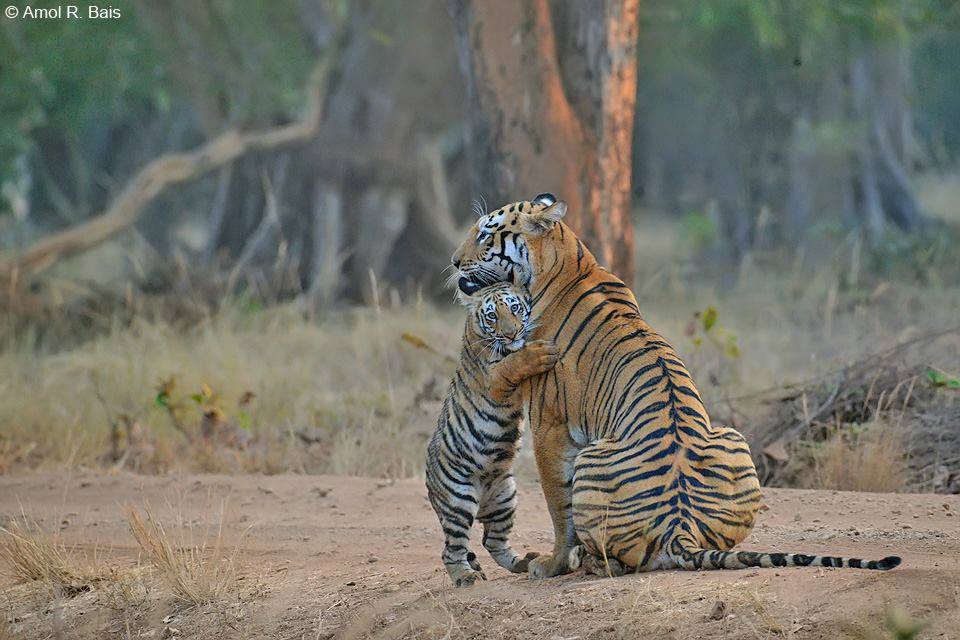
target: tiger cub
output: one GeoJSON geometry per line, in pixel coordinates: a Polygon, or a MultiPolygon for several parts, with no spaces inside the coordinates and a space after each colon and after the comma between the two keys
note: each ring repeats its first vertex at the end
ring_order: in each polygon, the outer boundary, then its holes
{"type": "Polygon", "coordinates": [[[502,282],[469,295],[460,294],[461,302],[469,307],[460,359],[427,451],[426,466],[426,483],[429,499],[438,516],[445,538],[442,560],[455,586],[470,586],[478,579],[486,579],[474,554],[468,546],[470,529],[476,518],[483,524],[483,545],[499,565],[515,573],[525,572],[536,553],[520,557],[507,542],[514,520],[516,493],[512,463],[519,444],[523,401],[518,387],[524,379],[551,370],[560,356],[550,341],[526,341],[533,327],[530,296],[525,288],[502,282]]]}

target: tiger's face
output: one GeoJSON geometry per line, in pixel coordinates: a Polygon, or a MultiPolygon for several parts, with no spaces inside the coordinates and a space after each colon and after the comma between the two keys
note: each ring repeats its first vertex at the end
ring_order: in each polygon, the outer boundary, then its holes
{"type": "Polygon", "coordinates": [[[533,328],[531,316],[532,303],[529,293],[523,287],[509,283],[500,283],[482,289],[471,295],[458,292],[458,298],[470,309],[470,320],[476,333],[481,337],[482,345],[491,352],[490,362],[495,362],[507,354],[521,349],[533,328]]]}
{"type": "Polygon", "coordinates": [[[493,283],[506,282],[528,287],[534,272],[531,261],[531,250],[538,238],[552,229],[554,224],[562,218],[566,211],[566,204],[550,194],[540,194],[531,201],[522,201],[509,204],[481,216],[473,226],[466,239],[452,256],[452,264],[458,271],[458,288],[463,294],[470,295],[493,283]]]}

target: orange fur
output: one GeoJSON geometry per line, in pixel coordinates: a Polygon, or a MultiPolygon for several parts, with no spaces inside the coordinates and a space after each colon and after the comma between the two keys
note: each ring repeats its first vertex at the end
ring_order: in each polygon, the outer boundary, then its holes
{"type": "Polygon", "coordinates": [[[747,444],[735,430],[712,426],[691,378],[671,346],[643,321],[633,294],[620,279],[606,271],[562,220],[565,203],[548,200],[510,204],[481,218],[453,258],[469,288],[499,278],[528,286],[540,324],[536,337],[553,340],[562,353],[554,370],[523,383],[543,491],[555,526],[554,552],[531,562],[530,574],[542,578],[571,570],[571,552],[579,540],[590,554],[613,558],[633,569],[642,570],[671,565],[669,544],[680,539],[688,549],[730,549],[750,533],[760,502],[759,486],[747,444]]]}

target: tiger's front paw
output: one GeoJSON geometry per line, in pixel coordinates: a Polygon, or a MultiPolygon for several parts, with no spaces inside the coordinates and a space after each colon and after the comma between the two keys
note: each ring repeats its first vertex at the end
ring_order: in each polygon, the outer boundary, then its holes
{"type": "Polygon", "coordinates": [[[582,565],[586,573],[602,577],[618,577],[632,573],[632,569],[615,558],[598,556],[585,554],[582,561],[582,565]]]}
{"type": "Polygon", "coordinates": [[[514,573],[521,573],[528,572],[530,562],[541,555],[537,552],[528,552],[525,556],[517,561],[511,570],[514,573]]]}
{"type": "Polygon", "coordinates": [[[552,554],[542,555],[530,561],[529,568],[529,574],[531,578],[538,579],[542,579],[556,576],[571,572],[568,561],[568,553],[554,555],[552,554]]]}

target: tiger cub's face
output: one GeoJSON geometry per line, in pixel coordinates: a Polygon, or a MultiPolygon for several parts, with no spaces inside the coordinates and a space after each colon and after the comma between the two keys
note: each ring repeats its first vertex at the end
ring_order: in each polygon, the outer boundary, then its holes
{"type": "Polygon", "coordinates": [[[534,271],[531,253],[539,239],[549,232],[566,213],[566,204],[547,193],[536,196],[532,201],[523,201],[512,203],[482,215],[468,232],[468,236],[452,256],[452,264],[457,270],[457,285],[462,294],[472,295],[484,287],[500,282],[506,282],[529,287],[534,271]]]}
{"type": "Polygon", "coordinates": [[[480,290],[470,295],[459,292],[458,297],[469,309],[471,322],[474,330],[480,337],[483,353],[490,352],[489,362],[499,361],[507,354],[521,349],[533,328],[531,316],[532,301],[528,292],[524,287],[508,283],[499,283],[480,290]]]}

